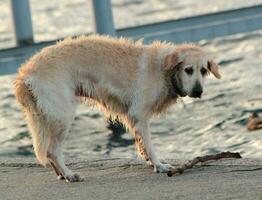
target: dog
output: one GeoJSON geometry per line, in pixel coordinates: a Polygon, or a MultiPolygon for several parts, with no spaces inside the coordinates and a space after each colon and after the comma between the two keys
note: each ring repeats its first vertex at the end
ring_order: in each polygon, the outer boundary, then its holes
{"type": "Polygon", "coordinates": [[[30,132],[32,133],[33,145],[36,157],[43,166],[50,164],[56,173],[59,179],[64,179],[69,182],[82,181],[81,177],[67,168],[63,159],[62,148],[63,142],[73,122],[77,103],[82,98],[92,102],[108,116],[119,119],[133,133],[138,153],[154,167],[154,171],[164,173],[169,171],[173,166],[160,162],[151,143],[149,127],[149,120],[152,115],[162,113],[179,98],[187,96],[194,98],[200,98],[204,89],[204,81],[206,76],[211,73],[217,78],[221,78],[219,67],[214,61],[209,59],[206,53],[198,46],[190,44],[175,45],[171,43],[157,41],[145,46],[142,41],[135,42],[129,39],[121,38],[117,39],[107,36],[90,35],[92,36],[82,36],[75,39],[68,38],[52,46],[46,47],[36,54],[27,62],[21,66],[14,83],[15,95],[25,114],[30,132]]]}

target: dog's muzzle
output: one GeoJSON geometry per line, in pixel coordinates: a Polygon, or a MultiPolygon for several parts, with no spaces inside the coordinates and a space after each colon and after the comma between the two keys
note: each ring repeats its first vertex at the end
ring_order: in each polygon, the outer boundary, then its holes
{"type": "Polygon", "coordinates": [[[203,92],[202,85],[201,87],[200,83],[196,83],[192,90],[192,94],[191,92],[190,97],[197,98],[201,98],[203,92]]]}

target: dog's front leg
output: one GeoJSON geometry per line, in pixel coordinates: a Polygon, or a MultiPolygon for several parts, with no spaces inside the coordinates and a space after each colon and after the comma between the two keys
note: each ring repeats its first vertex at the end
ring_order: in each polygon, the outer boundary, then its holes
{"type": "Polygon", "coordinates": [[[169,171],[172,167],[172,166],[168,164],[164,164],[160,162],[155,153],[154,147],[152,146],[151,139],[151,135],[149,129],[149,124],[148,120],[140,119],[136,119],[133,128],[133,132],[135,137],[136,145],[140,154],[142,154],[147,161],[151,162],[151,163],[154,167],[154,171],[157,172],[164,173],[169,171]]]}

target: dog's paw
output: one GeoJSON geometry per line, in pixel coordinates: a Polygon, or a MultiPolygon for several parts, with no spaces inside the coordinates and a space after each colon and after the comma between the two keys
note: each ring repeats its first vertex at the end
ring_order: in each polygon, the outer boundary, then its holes
{"type": "Polygon", "coordinates": [[[81,182],[84,180],[77,174],[71,174],[73,175],[69,175],[65,177],[67,183],[68,182],[81,182]]]}
{"type": "Polygon", "coordinates": [[[57,180],[64,180],[65,179],[63,175],[61,175],[61,174],[57,176],[57,180]]]}
{"type": "Polygon", "coordinates": [[[174,168],[172,165],[168,164],[165,164],[161,163],[154,166],[154,171],[157,173],[166,173],[170,171],[170,170],[174,168]]]}
{"type": "Polygon", "coordinates": [[[145,162],[147,163],[146,164],[152,167],[154,167],[153,163],[151,163],[153,162],[149,160],[145,162]]]}

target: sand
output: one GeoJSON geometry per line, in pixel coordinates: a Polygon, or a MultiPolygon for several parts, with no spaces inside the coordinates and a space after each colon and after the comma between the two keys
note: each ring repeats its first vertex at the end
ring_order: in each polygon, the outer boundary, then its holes
{"type": "MultiPolygon", "coordinates": [[[[224,200],[230,200],[234,199],[241,200],[259,200],[262,196],[262,160],[254,159],[225,160],[209,163],[206,165],[192,169],[181,175],[167,178],[166,174],[155,174],[150,167],[139,161],[127,159],[106,159],[83,161],[78,161],[70,164],[70,168],[83,176],[85,182],[73,183],[67,183],[64,181],[56,180],[54,174],[50,168],[45,168],[40,166],[32,159],[0,159],[0,188],[1,200],[14,199],[24,199],[29,200],[46,199],[50,200],[55,199],[116,199],[164,199],[203,200],[207,199],[224,200]]],[[[171,163],[175,165],[185,162],[180,160],[170,160],[171,163]]]]}

